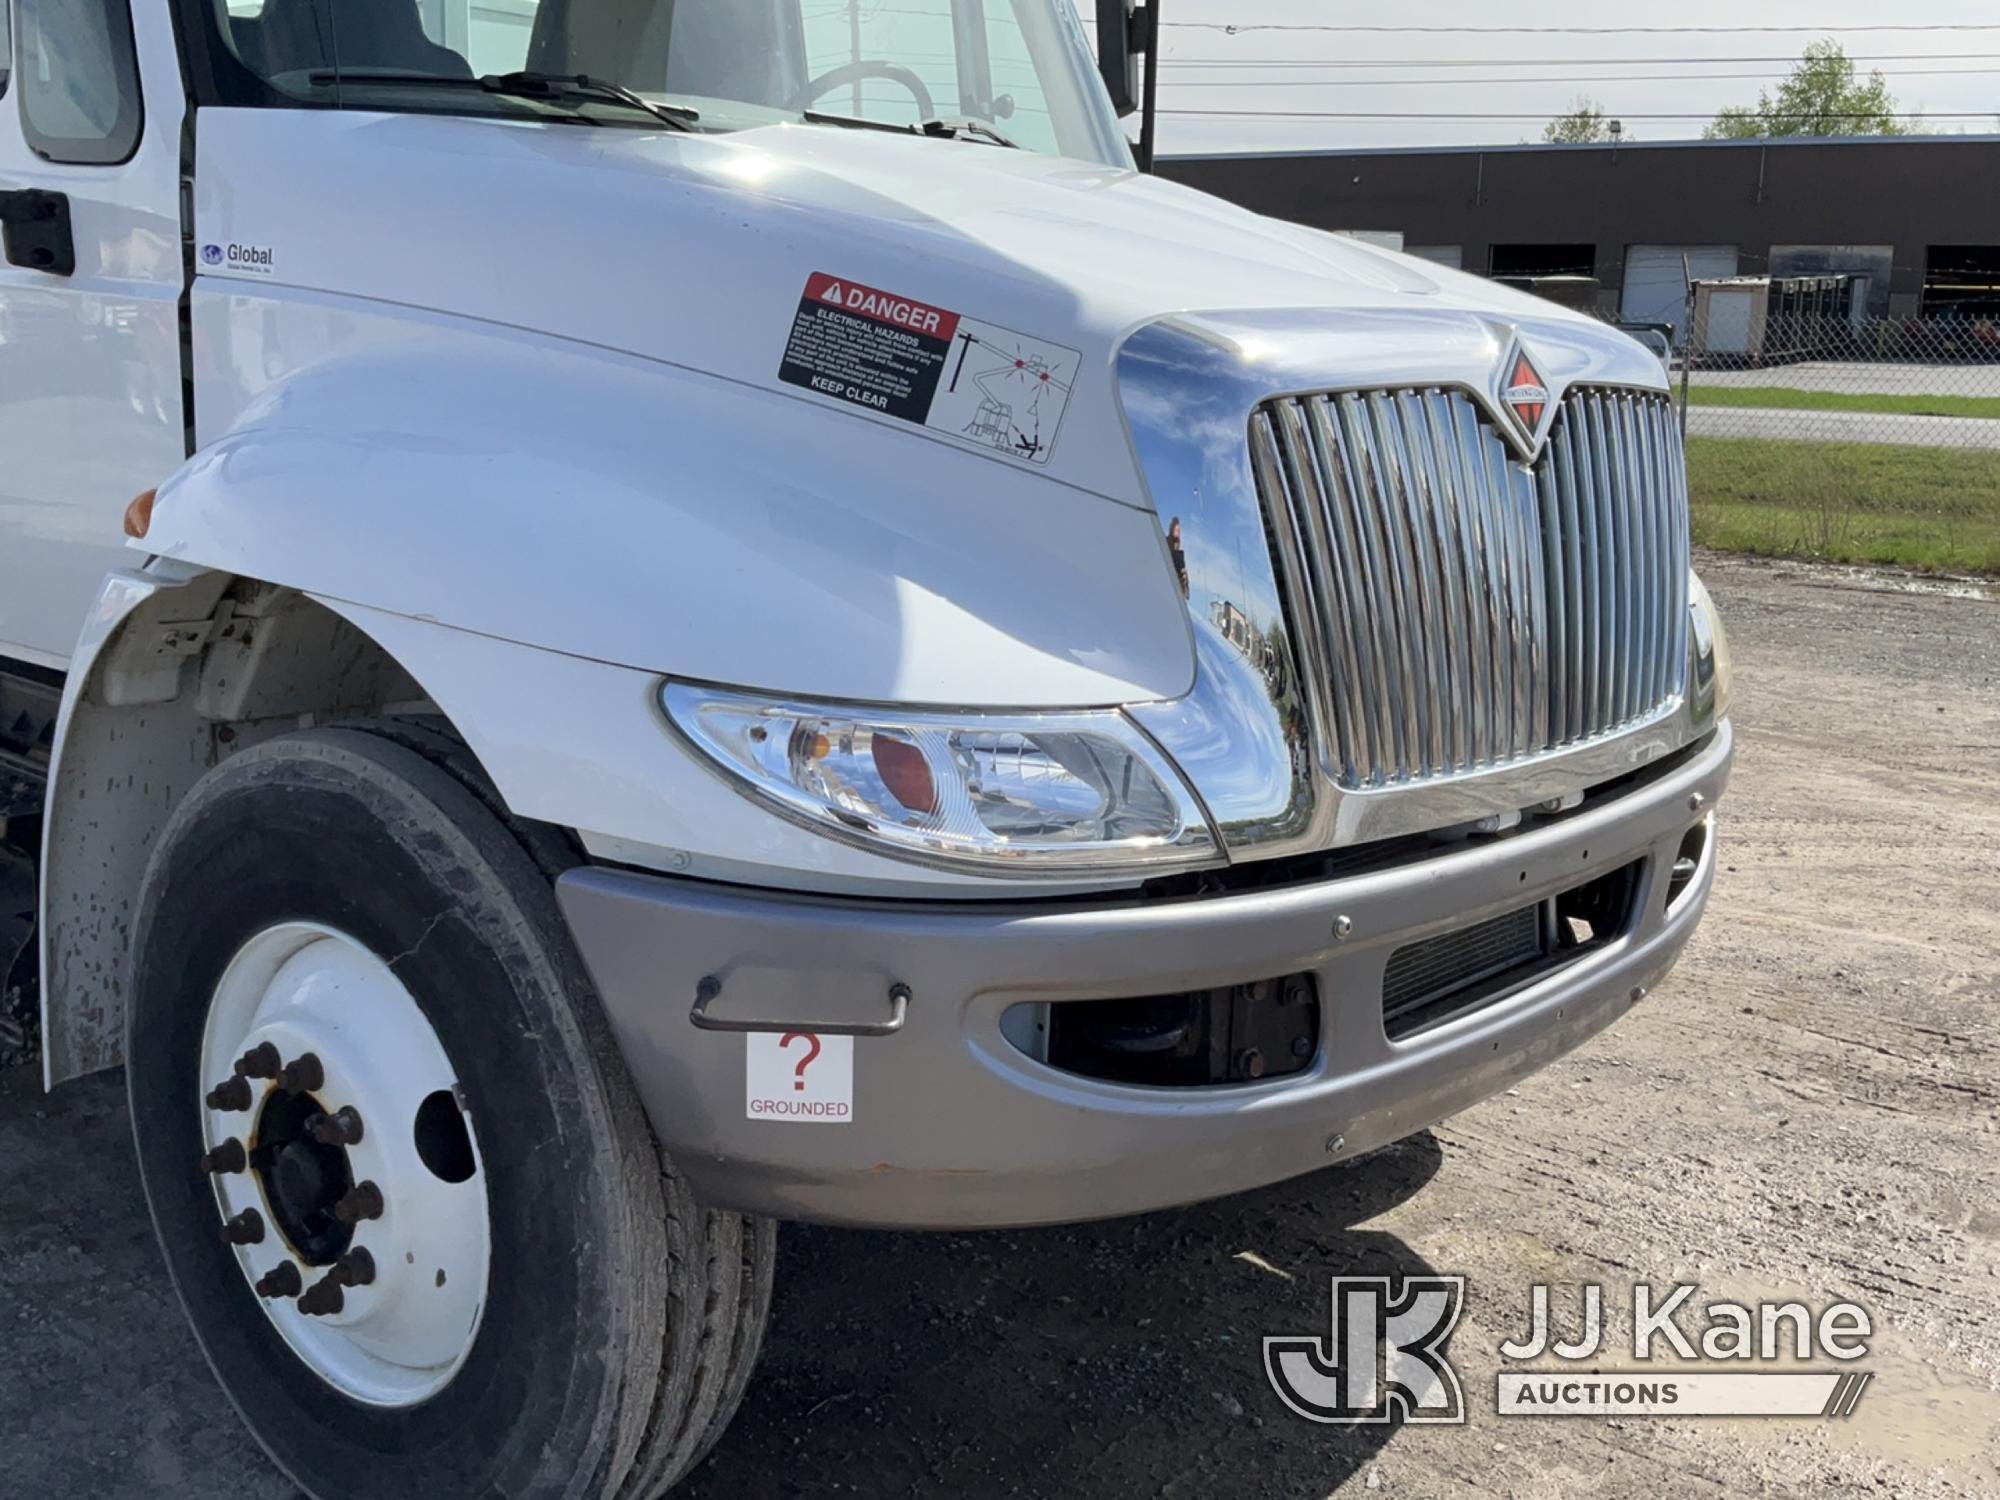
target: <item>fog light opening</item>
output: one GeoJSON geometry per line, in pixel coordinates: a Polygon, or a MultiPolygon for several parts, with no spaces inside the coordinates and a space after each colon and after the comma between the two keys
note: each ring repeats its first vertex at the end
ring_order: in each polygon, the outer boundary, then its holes
{"type": "MultiPolygon", "coordinates": [[[[1155,1087],[1184,1088],[1267,1082],[1308,1071],[1320,1050],[1321,1016],[1313,975],[1298,975],[1183,993],[1098,1001],[1053,1002],[1037,1008],[1046,1016],[1045,1062],[1062,1071],[1109,1082],[1155,1087]]],[[[1003,1032],[1020,1043],[1014,1032],[1003,1023],[1003,1032]]]]}
{"type": "Polygon", "coordinates": [[[1698,876],[1707,848],[1711,830],[1711,818],[1704,818],[1686,831],[1668,874],[1665,908],[1671,912],[1685,897],[1698,876]]]}

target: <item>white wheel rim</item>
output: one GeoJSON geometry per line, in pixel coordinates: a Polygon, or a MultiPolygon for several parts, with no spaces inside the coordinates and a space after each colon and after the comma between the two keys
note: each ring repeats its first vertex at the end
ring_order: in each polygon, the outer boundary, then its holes
{"type": "MultiPolygon", "coordinates": [[[[261,1242],[233,1246],[251,1293],[289,1346],[320,1378],[354,1400],[379,1408],[415,1405],[442,1390],[462,1366],[474,1342],[489,1287],[491,1226],[483,1164],[452,1066],[431,1024],[387,964],[358,940],[327,926],[294,921],[255,935],[232,958],[216,988],[205,1026],[197,1100],[207,1149],[239,1139],[254,1164],[246,1170],[215,1172],[211,1178],[222,1220],[254,1210],[264,1227],[261,1242]],[[253,1100],[247,1111],[211,1108],[209,1091],[233,1075],[238,1059],[268,1041],[287,1064],[308,1053],[319,1059],[325,1083],[309,1095],[327,1115],[351,1107],[362,1121],[361,1138],[343,1146],[351,1183],[374,1182],[384,1200],[381,1215],[355,1223],[350,1246],[366,1250],[374,1276],[366,1285],[342,1285],[339,1312],[302,1313],[297,1296],[268,1297],[255,1291],[258,1281],[289,1261],[307,1289],[335,1274],[333,1263],[310,1263],[285,1226],[299,1219],[296,1192],[278,1190],[279,1168],[257,1133],[280,1086],[270,1079],[249,1079],[253,1100]],[[471,1171],[463,1180],[448,1181],[427,1164],[417,1125],[420,1107],[441,1090],[455,1103],[471,1152],[451,1172],[471,1171]]],[[[433,1161],[441,1160],[435,1128],[425,1137],[433,1161]]],[[[440,1100],[425,1119],[440,1120],[440,1100]]]]}

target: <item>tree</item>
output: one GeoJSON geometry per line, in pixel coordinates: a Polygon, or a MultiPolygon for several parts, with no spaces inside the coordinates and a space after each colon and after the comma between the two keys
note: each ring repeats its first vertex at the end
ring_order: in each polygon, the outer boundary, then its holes
{"type": "Polygon", "coordinates": [[[1811,43],[1789,77],[1778,88],[1775,99],[1769,91],[1761,91],[1756,107],[1731,106],[1722,110],[1704,132],[1707,139],[1745,139],[1804,136],[1895,135],[1910,133],[1911,126],[1899,118],[1897,103],[1879,69],[1870,73],[1865,83],[1858,79],[1855,65],[1838,42],[1828,40],[1811,43]]]}
{"type": "Polygon", "coordinates": [[[1619,133],[1612,129],[1613,123],[1601,105],[1587,96],[1578,96],[1571,111],[1549,122],[1543,131],[1542,142],[1550,144],[1595,144],[1610,141],[1619,133]]]}

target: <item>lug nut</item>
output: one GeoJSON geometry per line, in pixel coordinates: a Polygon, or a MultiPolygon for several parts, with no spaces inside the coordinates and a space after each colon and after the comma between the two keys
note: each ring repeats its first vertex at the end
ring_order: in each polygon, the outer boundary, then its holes
{"type": "Polygon", "coordinates": [[[293,1062],[283,1067],[277,1074],[277,1085],[288,1092],[315,1092],[324,1086],[325,1078],[323,1066],[315,1054],[308,1052],[301,1055],[293,1062]]]}
{"type": "Polygon", "coordinates": [[[235,1073],[241,1077],[269,1079],[277,1076],[283,1065],[283,1060],[275,1045],[266,1040],[248,1051],[235,1063],[235,1073]]]}
{"type": "Polygon", "coordinates": [[[226,1242],[232,1245],[241,1246],[261,1243],[265,1237],[265,1227],[261,1216],[255,1208],[249,1208],[224,1223],[223,1236],[226,1242]]]}
{"type": "Polygon", "coordinates": [[[298,1296],[303,1284],[303,1279],[296,1265],[290,1259],[282,1262],[255,1283],[255,1289],[261,1297],[272,1300],[298,1296]]]}
{"type": "Polygon", "coordinates": [[[233,1174],[243,1172],[247,1165],[247,1154],[239,1138],[231,1137],[201,1157],[200,1162],[201,1171],[211,1174],[233,1174]]]}
{"type": "Polygon", "coordinates": [[[1294,1038],[1291,1044],[1291,1052],[1294,1058],[1301,1060],[1308,1058],[1313,1050],[1313,1044],[1310,1038],[1302,1035],[1294,1038]]]}
{"type": "Polygon", "coordinates": [[[379,1187],[371,1181],[363,1181],[348,1192],[335,1206],[334,1212],[338,1221],[351,1226],[361,1221],[380,1218],[384,1212],[385,1202],[379,1187]]]}
{"type": "Polygon", "coordinates": [[[337,1314],[344,1309],[344,1295],[336,1273],[330,1273],[305,1291],[296,1304],[301,1313],[310,1316],[337,1314]]]}
{"type": "Polygon", "coordinates": [[[355,1246],[351,1248],[335,1262],[329,1278],[346,1287],[357,1287],[369,1285],[375,1280],[376,1270],[371,1253],[364,1247],[355,1246]]]}
{"type": "Polygon", "coordinates": [[[225,1112],[236,1112],[248,1110],[253,1103],[254,1092],[247,1078],[240,1075],[233,1076],[218,1085],[207,1094],[204,1101],[210,1109],[225,1112]]]}
{"type": "Polygon", "coordinates": [[[362,1140],[364,1132],[362,1119],[352,1106],[344,1106],[332,1115],[318,1115],[309,1123],[308,1128],[316,1142],[331,1146],[345,1146],[357,1144],[362,1140]]]}
{"type": "Polygon", "coordinates": [[[1262,1078],[1266,1069],[1265,1060],[1260,1050],[1255,1048],[1246,1048],[1237,1055],[1237,1072],[1250,1079],[1262,1078]]]}

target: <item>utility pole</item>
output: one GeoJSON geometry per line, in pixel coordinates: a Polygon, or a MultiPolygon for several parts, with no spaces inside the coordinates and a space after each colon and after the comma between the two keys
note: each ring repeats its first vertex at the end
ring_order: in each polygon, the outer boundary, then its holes
{"type": "Polygon", "coordinates": [[[1159,18],[1161,0],[1149,0],[1139,13],[1144,19],[1146,50],[1146,69],[1142,115],[1140,154],[1142,170],[1150,174],[1155,168],[1157,109],[1157,91],[1161,60],[1162,35],[1159,18]]]}

